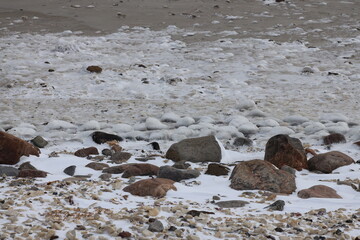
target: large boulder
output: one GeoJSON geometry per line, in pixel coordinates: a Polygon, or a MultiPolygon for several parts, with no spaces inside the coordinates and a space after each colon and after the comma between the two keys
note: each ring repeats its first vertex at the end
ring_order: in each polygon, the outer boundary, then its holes
{"type": "Polygon", "coordinates": [[[308,168],[306,154],[304,149],[300,140],[296,138],[292,138],[287,135],[280,134],[273,137],[268,140],[265,151],[265,156],[264,160],[269,162],[273,164],[280,169],[282,166],[286,165],[300,171],[308,168]]]}
{"type": "Polygon", "coordinates": [[[281,193],[290,194],[296,190],[295,176],[285,171],[280,170],[275,167],[270,163],[266,161],[260,160],[249,160],[251,161],[239,162],[233,170],[230,177],[231,182],[230,187],[236,190],[264,190],[273,192],[277,193],[281,193]]]}
{"type": "Polygon", "coordinates": [[[159,168],[158,176],[159,178],[163,178],[170,179],[174,181],[179,182],[179,181],[194,178],[198,178],[196,177],[200,176],[200,172],[197,170],[178,169],[170,166],[163,166],[159,168]]]}
{"type": "Polygon", "coordinates": [[[131,177],[132,176],[149,176],[154,175],[155,177],[158,173],[159,169],[160,168],[152,164],[144,163],[139,164],[136,163],[132,164],[125,164],[117,166],[110,167],[103,170],[103,174],[104,173],[118,174],[123,173],[122,177],[127,178],[131,177]]]}
{"type": "Polygon", "coordinates": [[[21,156],[27,156],[32,155],[39,156],[40,152],[40,150],[36,147],[29,143],[19,138],[5,132],[0,132],[0,164],[6,164],[13,165],[19,162],[21,156]]]}
{"type": "Polygon", "coordinates": [[[337,194],[337,192],[333,189],[327,186],[323,185],[316,185],[306,189],[304,189],[298,192],[298,194],[297,194],[299,198],[307,199],[308,198],[342,198],[341,196],[337,194]]]}
{"type": "Polygon", "coordinates": [[[172,145],[168,150],[166,154],[166,158],[170,159],[176,162],[180,161],[201,162],[221,162],[221,149],[219,144],[214,136],[208,136],[204,137],[185,139],[172,145]]]}
{"type": "Polygon", "coordinates": [[[345,154],[337,151],[330,151],[332,152],[322,153],[324,154],[319,154],[311,158],[308,162],[309,170],[312,171],[319,171],[325,173],[330,173],[334,170],[340,167],[344,166],[349,165],[356,162],[352,159],[352,158],[345,154]]]}
{"type": "Polygon", "coordinates": [[[130,185],[124,188],[123,191],[131,193],[132,195],[143,196],[150,196],[160,198],[165,196],[168,190],[173,190],[177,191],[176,187],[173,185],[175,182],[169,179],[157,178],[153,179],[149,179],[141,180],[130,185]]]}
{"type": "Polygon", "coordinates": [[[19,172],[20,171],[16,168],[7,166],[1,166],[0,164],[0,177],[5,176],[18,176],[19,172]]]}

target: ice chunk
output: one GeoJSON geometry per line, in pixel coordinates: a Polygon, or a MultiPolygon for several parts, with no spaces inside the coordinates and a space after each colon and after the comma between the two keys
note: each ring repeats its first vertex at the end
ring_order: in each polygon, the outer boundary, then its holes
{"type": "Polygon", "coordinates": [[[62,130],[75,128],[77,127],[73,124],[62,120],[53,120],[48,123],[47,128],[49,130],[62,130]]]}
{"type": "Polygon", "coordinates": [[[94,120],[91,120],[87,122],[78,128],[80,132],[81,131],[95,130],[99,130],[100,129],[100,125],[99,122],[98,122],[94,120]]]}
{"type": "Polygon", "coordinates": [[[291,115],[293,116],[289,116],[283,119],[283,121],[289,123],[291,125],[299,125],[309,121],[309,119],[305,117],[298,115],[291,115]]]}
{"type": "Polygon", "coordinates": [[[161,117],[161,121],[164,122],[173,122],[173,123],[177,122],[180,118],[181,117],[176,114],[172,112],[169,112],[164,114],[161,117]]]}
{"type": "Polygon", "coordinates": [[[347,122],[349,121],[348,117],[347,117],[344,115],[340,113],[325,113],[320,116],[320,121],[323,122],[347,122]]]}
{"type": "Polygon", "coordinates": [[[161,121],[157,119],[152,117],[148,117],[146,120],[145,125],[147,130],[154,130],[167,129],[168,127],[168,126],[162,123],[161,122],[161,121]]]}
{"type": "Polygon", "coordinates": [[[176,123],[176,126],[189,126],[195,123],[195,120],[191,117],[185,117],[178,119],[176,123]]]}

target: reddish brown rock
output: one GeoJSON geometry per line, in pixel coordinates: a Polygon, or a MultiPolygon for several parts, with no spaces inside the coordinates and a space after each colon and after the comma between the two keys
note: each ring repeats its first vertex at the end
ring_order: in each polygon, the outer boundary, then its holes
{"type": "Polygon", "coordinates": [[[87,67],[87,71],[91,72],[92,73],[101,73],[102,72],[102,68],[101,67],[92,65],[93,66],[89,66],[87,67]]]}
{"type": "Polygon", "coordinates": [[[105,163],[92,162],[88,164],[84,167],[92,168],[90,169],[97,170],[102,170],[109,167],[109,165],[105,163]]]}
{"type": "Polygon", "coordinates": [[[265,154],[265,160],[273,164],[280,169],[282,166],[286,165],[300,171],[308,168],[306,154],[304,149],[300,140],[296,138],[292,138],[287,135],[280,134],[273,137],[269,139],[266,145],[265,154]]]}
{"type": "Polygon", "coordinates": [[[43,171],[39,170],[25,169],[20,171],[18,177],[25,178],[43,178],[47,177],[47,173],[43,171]]]}
{"type": "Polygon", "coordinates": [[[339,143],[346,143],[346,140],[344,135],[337,133],[333,133],[329,135],[324,137],[323,140],[325,145],[329,145],[339,143]]]}
{"type": "Polygon", "coordinates": [[[298,192],[298,194],[297,194],[299,198],[307,199],[308,198],[342,198],[341,196],[337,194],[337,192],[333,189],[327,186],[323,185],[316,185],[306,189],[304,189],[298,192]]]}
{"type": "Polygon", "coordinates": [[[175,182],[169,179],[157,178],[153,179],[149,179],[141,180],[130,185],[124,188],[123,191],[128,192],[134,195],[141,196],[150,196],[160,198],[165,196],[168,190],[172,190],[177,191],[176,187],[173,185],[175,182]]]}
{"type": "Polygon", "coordinates": [[[283,193],[290,194],[296,190],[295,176],[285,171],[277,169],[270,163],[266,161],[260,160],[252,160],[250,161],[240,162],[234,169],[231,174],[230,178],[231,182],[230,187],[236,190],[264,190],[273,192],[278,193],[283,193]]]}
{"type": "Polygon", "coordinates": [[[130,238],[132,236],[130,232],[123,231],[119,233],[118,236],[122,238],[130,238]]]}
{"type": "Polygon", "coordinates": [[[352,159],[352,158],[345,154],[337,151],[330,151],[332,152],[322,153],[324,154],[319,154],[311,158],[308,162],[309,170],[312,171],[319,171],[325,173],[330,173],[334,170],[340,167],[344,166],[349,165],[356,162],[352,159]]]}
{"type": "Polygon", "coordinates": [[[39,156],[40,152],[40,150],[36,147],[29,143],[19,138],[5,132],[0,132],[0,164],[6,164],[13,165],[19,162],[21,156],[27,156],[32,155],[39,156]]]}
{"type": "Polygon", "coordinates": [[[219,176],[226,175],[224,176],[228,175],[228,174],[230,170],[229,168],[223,165],[215,163],[210,163],[206,172],[205,173],[205,174],[219,176]]]}
{"type": "Polygon", "coordinates": [[[154,165],[145,163],[138,164],[134,163],[135,164],[125,164],[117,166],[107,168],[102,171],[105,173],[118,174],[123,173],[122,177],[127,178],[131,177],[132,176],[144,176],[157,175],[160,168],[154,165]]]}
{"type": "Polygon", "coordinates": [[[77,150],[74,154],[75,156],[80,157],[86,157],[90,155],[98,155],[99,153],[97,148],[95,147],[87,147],[89,148],[85,148],[77,150]]]}

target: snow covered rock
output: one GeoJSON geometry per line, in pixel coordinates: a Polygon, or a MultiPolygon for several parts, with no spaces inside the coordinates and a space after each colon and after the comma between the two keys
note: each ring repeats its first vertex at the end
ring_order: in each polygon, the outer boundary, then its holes
{"type": "Polygon", "coordinates": [[[59,120],[53,120],[47,124],[47,129],[50,130],[63,130],[70,129],[74,129],[77,127],[73,124],[65,121],[59,120]]]}
{"type": "Polygon", "coordinates": [[[309,121],[309,119],[305,117],[298,115],[291,115],[293,116],[289,116],[283,119],[283,121],[289,123],[291,125],[300,125],[304,123],[309,121]]]}
{"type": "Polygon", "coordinates": [[[221,148],[218,142],[214,136],[205,136],[207,137],[193,138],[185,139],[181,141],[170,146],[166,154],[166,158],[170,159],[176,162],[180,161],[201,162],[221,162],[221,148]]]}
{"type": "Polygon", "coordinates": [[[308,198],[342,198],[341,196],[337,194],[337,192],[333,189],[327,186],[323,185],[316,185],[306,189],[304,189],[298,192],[298,194],[297,194],[299,198],[307,199],[308,198]]]}
{"type": "Polygon", "coordinates": [[[186,126],[186,127],[191,125],[195,123],[195,120],[191,117],[185,117],[178,119],[176,122],[176,126],[178,127],[182,126],[186,126]]]}
{"type": "Polygon", "coordinates": [[[181,117],[176,114],[172,112],[168,112],[168,113],[163,114],[160,119],[163,122],[175,123],[176,122],[180,119],[180,118],[181,117]]]}
{"type": "Polygon", "coordinates": [[[150,196],[160,198],[165,196],[167,192],[167,191],[172,190],[177,191],[177,188],[173,185],[175,182],[169,179],[157,178],[153,179],[147,179],[138,181],[124,188],[123,191],[131,193],[132,195],[143,196],[150,196]]]}
{"type": "Polygon", "coordinates": [[[100,128],[100,123],[98,121],[92,120],[87,122],[86,123],[79,127],[79,131],[97,130],[101,129],[100,128]]]}
{"type": "Polygon", "coordinates": [[[347,122],[350,120],[346,116],[340,113],[325,113],[320,116],[320,121],[323,122],[347,122]]]}
{"type": "Polygon", "coordinates": [[[312,171],[319,171],[325,173],[330,173],[334,170],[340,167],[348,165],[355,163],[355,162],[352,158],[345,154],[337,151],[330,151],[332,152],[322,153],[324,154],[319,154],[311,158],[308,162],[309,170],[312,171]]]}
{"type": "Polygon", "coordinates": [[[162,123],[161,122],[161,121],[157,119],[152,117],[148,117],[146,120],[145,125],[148,131],[149,130],[156,130],[167,129],[168,127],[168,126],[162,123]]]}

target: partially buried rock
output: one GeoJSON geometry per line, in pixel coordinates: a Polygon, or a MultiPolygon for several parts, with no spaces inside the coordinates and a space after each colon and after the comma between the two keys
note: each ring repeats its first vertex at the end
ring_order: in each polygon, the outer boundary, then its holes
{"type": "Polygon", "coordinates": [[[197,170],[189,170],[177,169],[170,166],[163,166],[159,168],[158,177],[160,178],[164,178],[179,182],[179,181],[194,178],[198,178],[196,177],[200,176],[200,172],[197,170]]]}
{"type": "Polygon", "coordinates": [[[252,144],[252,140],[249,139],[244,137],[238,137],[234,140],[233,145],[236,146],[251,146],[252,144]]]}
{"type": "Polygon", "coordinates": [[[21,170],[18,175],[18,177],[23,178],[43,178],[47,177],[47,173],[43,171],[39,170],[24,169],[26,170],[21,170]]]}
{"type": "Polygon", "coordinates": [[[306,189],[304,189],[298,192],[298,194],[297,194],[299,198],[307,199],[308,198],[342,198],[341,196],[337,194],[337,192],[333,189],[327,186],[323,185],[316,185],[306,189]]]}
{"type": "Polygon", "coordinates": [[[91,134],[91,136],[94,142],[98,144],[106,143],[106,142],[115,140],[118,141],[124,141],[122,140],[124,139],[119,136],[113,134],[109,134],[104,132],[99,131],[95,131],[95,132],[91,134]]]}
{"type": "Polygon", "coordinates": [[[19,172],[19,170],[13,167],[5,166],[0,166],[0,177],[5,176],[18,176],[19,172]]]}
{"type": "Polygon", "coordinates": [[[113,153],[113,151],[109,149],[103,149],[102,152],[103,155],[106,156],[111,156],[113,153]]]}
{"type": "Polygon", "coordinates": [[[243,207],[247,204],[249,204],[249,202],[240,200],[230,200],[228,201],[221,201],[214,203],[218,206],[222,208],[234,208],[243,207]]]}
{"type": "Polygon", "coordinates": [[[87,72],[88,71],[92,73],[101,73],[102,72],[102,68],[98,66],[92,65],[93,66],[88,66],[87,68],[87,72]]]}
{"type": "Polygon", "coordinates": [[[328,135],[323,138],[324,143],[325,145],[329,145],[339,143],[346,143],[346,141],[345,136],[339,133],[334,133],[329,135],[328,135]]]}
{"type": "Polygon", "coordinates": [[[281,200],[278,200],[268,206],[264,208],[267,208],[274,211],[283,211],[285,205],[285,201],[281,200]]]}
{"type": "Polygon", "coordinates": [[[30,162],[25,162],[21,164],[18,169],[21,170],[29,169],[32,170],[37,170],[33,165],[32,166],[30,162]]]}
{"type": "Polygon", "coordinates": [[[6,164],[13,165],[19,162],[21,156],[25,156],[34,155],[39,157],[40,151],[38,148],[27,142],[10,134],[3,132],[0,131],[0,164],[6,164]]]}
{"type": "Polygon", "coordinates": [[[300,140],[296,138],[292,138],[287,135],[281,134],[273,137],[268,140],[265,151],[265,156],[264,160],[269,162],[273,164],[280,169],[284,165],[286,165],[300,171],[308,168],[306,154],[304,149],[300,140]]]}
{"type": "Polygon", "coordinates": [[[130,153],[126,152],[116,152],[111,156],[110,160],[114,163],[118,163],[117,164],[125,162],[130,159],[132,155],[130,153]]]}
{"type": "Polygon", "coordinates": [[[31,143],[35,145],[35,146],[40,148],[44,148],[48,143],[43,137],[39,136],[35,137],[35,138],[31,140],[31,143]]]}
{"type": "Polygon", "coordinates": [[[194,138],[186,139],[172,145],[168,150],[166,154],[166,158],[170,159],[176,162],[180,161],[201,162],[220,162],[221,158],[221,150],[220,146],[218,142],[214,136],[208,136],[206,137],[194,138]]]}
{"type": "Polygon", "coordinates": [[[164,227],[161,221],[157,220],[154,221],[149,223],[149,225],[148,230],[152,232],[162,232],[164,229],[164,227]]]}
{"type": "Polygon", "coordinates": [[[71,165],[73,166],[68,166],[70,167],[65,168],[63,172],[68,175],[70,176],[74,176],[76,167],[75,165],[71,165]]]}
{"type": "Polygon", "coordinates": [[[220,176],[224,175],[227,176],[230,170],[229,168],[220,164],[214,163],[210,163],[206,172],[204,173],[210,175],[220,176]]]}
{"type": "Polygon", "coordinates": [[[319,154],[311,158],[308,162],[309,170],[312,171],[319,171],[325,173],[330,173],[334,170],[340,167],[348,165],[355,163],[355,162],[352,158],[345,154],[337,151],[330,151],[332,152],[322,153],[324,154],[319,154]]]}
{"type": "Polygon", "coordinates": [[[154,165],[145,163],[139,164],[133,163],[135,164],[124,164],[119,166],[115,166],[104,169],[103,172],[104,173],[118,174],[123,173],[122,177],[127,178],[129,178],[133,176],[152,176],[152,175],[156,176],[160,168],[154,165]]]}
{"type": "Polygon", "coordinates": [[[109,165],[105,163],[92,162],[88,164],[84,167],[92,168],[90,169],[97,170],[102,170],[109,167],[109,165]]]}
{"type": "Polygon", "coordinates": [[[252,161],[239,162],[233,170],[230,177],[231,182],[230,187],[236,190],[265,190],[277,193],[283,193],[290,194],[296,190],[295,176],[285,171],[280,170],[275,167],[270,163],[266,161],[260,160],[250,160],[252,161]]]}
{"type": "Polygon", "coordinates": [[[87,147],[89,148],[85,148],[77,150],[74,154],[75,156],[80,157],[86,157],[90,155],[98,155],[99,153],[97,148],[95,147],[87,147]]]}
{"type": "Polygon", "coordinates": [[[128,192],[134,195],[141,196],[150,196],[160,198],[165,196],[167,192],[167,191],[172,190],[177,191],[176,187],[173,185],[175,182],[169,179],[157,178],[153,179],[151,179],[141,180],[130,185],[124,188],[123,191],[128,192]]]}

